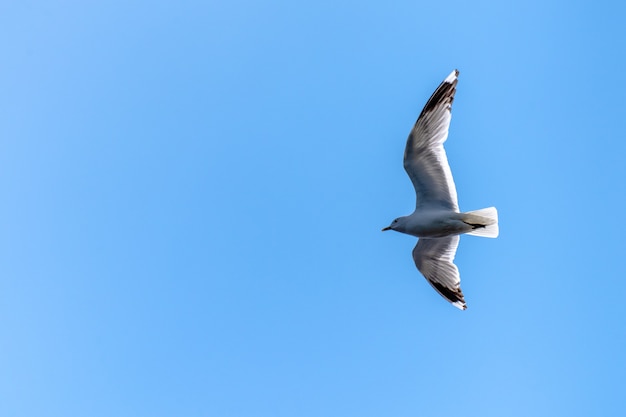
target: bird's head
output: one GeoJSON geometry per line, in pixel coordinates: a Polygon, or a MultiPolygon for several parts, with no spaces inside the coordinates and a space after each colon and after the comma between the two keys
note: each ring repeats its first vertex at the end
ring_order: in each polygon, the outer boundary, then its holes
{"type": "Polygon", "coordinates": [[[382,229],[382,231],[393,230],[397,231],[402,232],[405,230],[406,222],[406,218],[408,217],[401,217],[394,219],[390,225],[382,229]]]}

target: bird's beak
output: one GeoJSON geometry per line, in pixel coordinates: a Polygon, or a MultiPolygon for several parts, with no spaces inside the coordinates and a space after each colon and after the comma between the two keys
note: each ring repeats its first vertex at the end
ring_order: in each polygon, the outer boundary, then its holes
{"type": "Polygon", "coordinates": [[[380,231],[384,231],[391,230],[391,227],[389,226],[384,228],[380,231]]]}

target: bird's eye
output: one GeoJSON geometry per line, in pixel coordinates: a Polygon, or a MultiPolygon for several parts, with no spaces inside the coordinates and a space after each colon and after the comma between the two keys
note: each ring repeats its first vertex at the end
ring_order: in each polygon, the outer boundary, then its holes
{"type": "Polygon", "coordinates": [[[393,223],[397,223],[398,221],[396,218],[393,222],[393,223]]]}

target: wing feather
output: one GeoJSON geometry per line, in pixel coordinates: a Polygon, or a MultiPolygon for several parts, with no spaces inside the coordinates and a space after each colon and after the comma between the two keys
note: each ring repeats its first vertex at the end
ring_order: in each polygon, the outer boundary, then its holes
{"type": "Polygon", "coordinates": [[[455,69],[439,86],[430,98],[420,114],[407,140],[404,157],[404,167],[414,186],[416,194],[416,209],[431,207],[451,209],[458,212],[458,205],[456,189],[443,144],[446,140],[451,119],[451,106],[455,95],[459,72],[455,69]]]}
{"type": "Polygon", "coordinates": [[[415,264],[418,269],[437,292],[458,308],[464,310],[467,308],[462,291],[460,287],[460,275],[457,267],[453,262],[460,239],[458,235],[441,238],[429,239],[420,238],[412,253],[415,264]]]}

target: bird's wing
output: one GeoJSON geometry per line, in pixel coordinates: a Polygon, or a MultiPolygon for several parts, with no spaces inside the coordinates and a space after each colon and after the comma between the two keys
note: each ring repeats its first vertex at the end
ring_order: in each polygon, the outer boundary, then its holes
{"type": "Polygon", "coordinates": [[[460,277],[458,269],[453,262],[460,238],[458,235],[448,237],[429,239],[420,238],[412,253],[414,261],[418,269],[424,276],[433,288],[456,307],[463,310],[467,309],[462,291],[460,287],[460,277]]]}
{"type": "Polygon", "coordinates": [[[404,155],[404,167],[414,186],[416,193],[416,209],[432,207],[449,209],[458,212],[457,194],[452,175],[443,145],[447,138],[449,126],[451,119],[451,106],[455,95],[459,72],[455,69],[439,86],[430,98],[419,116],[408,138],[404,155]]]}

